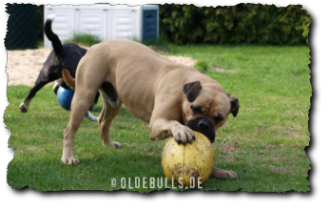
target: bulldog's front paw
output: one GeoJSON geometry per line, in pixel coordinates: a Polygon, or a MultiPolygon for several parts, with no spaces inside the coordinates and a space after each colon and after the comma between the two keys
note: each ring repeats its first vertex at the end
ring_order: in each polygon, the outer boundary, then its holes
{"type": "Polygon", "coordinates": [[[195,138],[194,132],[189,128],[186,126],[179,124],[174,124],[176,125],[172,127],[171,131],[174,138],[178,143],[182,143],[184,144],[192,142],[195,138]]]}
{"type": "Polygon", "coordinates": [[[219,179],[236,179],[238,178],[237,174],[233,171],[220,169],[215,167],[214,166],[212,172],[211,176],[212,176],[219,179]]]}
{"type": "Polygon", "coordinates": [[[19,108],[22,113],[26,113],[28,110],[28,106],[25,105],[24,102],[22,102],[19,107],[19,108]]]}

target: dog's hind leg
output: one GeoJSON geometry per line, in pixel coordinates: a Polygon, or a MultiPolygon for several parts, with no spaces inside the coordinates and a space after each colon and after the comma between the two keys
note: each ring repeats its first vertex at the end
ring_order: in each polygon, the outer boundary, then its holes
{"type": "Polygon", "coordinates": [[[212,176],[218,179],[234,179],[238,178],[237,174],[235,172],[228,170],[222,170],[224,169],[216,168],[214,165],[212,172],[211,171],[211,176],[212,176]]]}
{"type": "Polygon", "coordinates": [[[103,145],[107,146],[111,146],[116,148],[120,148],[121,144],[117,142],[113,142],[111,139],[110,134],[110,126],[112,121],[118,113],[120,109],[122,104],[119,99],[115,90],[111,83],[107,82],[103,83],[100,90],[102,98],[103,98],[103,108],[98,118],[98,122],[100,134],[103,142],[103,145]]]}

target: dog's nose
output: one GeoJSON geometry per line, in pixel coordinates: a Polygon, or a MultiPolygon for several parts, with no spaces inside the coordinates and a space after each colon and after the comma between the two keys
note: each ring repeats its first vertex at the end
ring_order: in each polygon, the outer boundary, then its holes
{"type": "Polygon", "coordinates": [[[215,135],[214,126],[211,121],[211,120],[205,117],[201,117],[188,121],[186,125],[190,128],[195,131],[197,131],[203,134],[207,137],[209,138],[212,143],[215,141],[215,135]]]}
{"type": "Polygon", "coordinates": [[[202,129],[208,130],[209,128],[208,122],[207,122],[204,120],[200,120],[198,123],[198,127],[202,129]]]}

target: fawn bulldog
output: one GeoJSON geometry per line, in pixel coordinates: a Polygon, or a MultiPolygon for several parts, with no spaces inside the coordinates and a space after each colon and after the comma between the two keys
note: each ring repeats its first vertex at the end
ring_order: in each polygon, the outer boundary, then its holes
{"type": "MultiPolygon", "coordinates": [[[[123,104],[136,116],[149,124],[151,140],[161,140],[173,136],[177,142],[185,144],[195,140],[193,130],[201,132],[209,138],[212,143],[215,139],[215,131],[225,123],[228,118],[229,114],[238,115],[239,105],[238,99],[226,93],[218,83],[207,75],[202,74],[194,68],[172,62],[161,56],[149,48],[139,43],[132,41],[108,41],[92,46],[78,64],[75,80],[64,68],[63,77],[65,81],[75,92],[71,107],[70,121],[64,133],[62,162],[70,165],[79,162],[73,151],[73,143],[75,135],[98,90],[100,91],[103,99],[103,108],[98,119],[100,134],[104,145],[115,147],[121,147],[120,143],[112,141],[110,134],[110,125],[123,104]]],[[[214,167],[212,173],[213,177],[224,179],[237,177],[236,172],[224,170],[214,167]]]]}

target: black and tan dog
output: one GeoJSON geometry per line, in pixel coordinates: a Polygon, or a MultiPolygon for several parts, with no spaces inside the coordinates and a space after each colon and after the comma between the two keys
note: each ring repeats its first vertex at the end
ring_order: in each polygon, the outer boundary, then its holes
{"type": "MultiPolygon", "coordinates": [[[[189,143],[195,139],[192,129],[203,133],[213,142],[215,138],[215,131],[224,124],[231,112],[235,117],[238,113],[239,105],[238,99],[226,93],[219,84],[208,76],[200,73],[197,69],[169,61],[144,45],[131,41],[108,41],[92,46],[81,60],[77,68],[76,79],[73,79],[68,71],[63,70],[63,78],[70,87],[75,89],[75,94],[72,103],[70,120],[64,133],[62,162],[69,165],[79,162],[73,151],[73,143],[75,135],[84,117],[84,114],[92,103],[96,92],[100,90],[103,100],[103,108],[98,120],[100,134],[104,145],[116,147],[121,147],[120,143],[112,141],[109,134],[111,123],[123,104],[137,117],[149,123],[151,140],[160,140],[172,136],[180,143],[189,143]]],[[[218,178],[237,178],[236,172],[223,170],[214,167],[212,175],[218,178]]]]}
{"type": "MultiPolygon", "coordinates": [[[[54,34],[51,28],[52,22],[55,16],[51,16],[46,19],[44,30],[47,37],[52,43],[53,49],[49,55],[42,68],[37,78],[33,88],[31,89],[26,97],[19,107],[20,111],[23,113],[27,112],[31,101],[38,91],[47,84],[56,80],[53,90],[56,95],[58,88],[60,84],[64,87],[68,87],[62,78],[62,69],[65,68],[67,69],[72,77],[75,77],[76,68],[80,60],[85,54],[86,50],[74,44],[62,44],[58,36],[54,34]]],[[[96,120],[98,119],[89,112],[91,111],[87,111],[86,117],[92,120],[96,120]]],[[[99,97],[99,93],[97,93],[94,101],[94,105],[89,109],[93,109],[95,106],[99,97]]]]}

